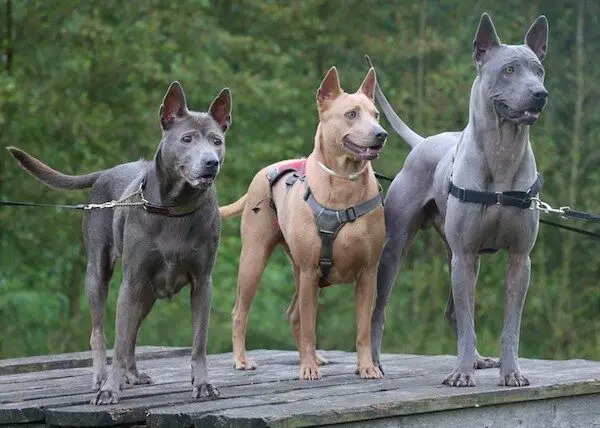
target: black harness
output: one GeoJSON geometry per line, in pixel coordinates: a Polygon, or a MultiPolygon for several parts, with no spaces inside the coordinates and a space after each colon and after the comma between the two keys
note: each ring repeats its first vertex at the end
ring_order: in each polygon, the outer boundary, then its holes
{"type": "Polygon", "coordinates": [[[530,207],[532,202],[531,198],[539,193],[543,185],[543,181],[538,172],[536,182],[526,191],[485,192],[468,189],[456,186],[450,179],[448,192],[455,197],[461,202],[465,202],[476,203],[484,205],[496,205],[511,206],[526,209],[530,207]]]}
{"type": "Polygon", "coordinates": [[[280,170],[275,169],[266,175],[270,186],[271,207],[275,208],[273,201],[273,186],[285,175],[291,174],[286,180],[286,193],[290,190],[298,180],[304,182],[305,191],[303,197],[311,209],[313,211],[322,245],[320,254],[319,265],[321,270],[320,287],[331,285],[327,280],[333,264],[333,242],[339,231],[346,223],[351,222],[373,210],[384,203],[382,190],[374,197],[365,202],[344,210],[334,210],[323,206],[316,201],[304,175],[303,171],[299,171],[295,168],[284,168],[280,170]]]}

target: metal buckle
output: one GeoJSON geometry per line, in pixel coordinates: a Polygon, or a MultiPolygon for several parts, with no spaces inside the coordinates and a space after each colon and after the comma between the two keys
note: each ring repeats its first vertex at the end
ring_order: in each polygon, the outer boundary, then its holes
{"type": "Polygon", "coordinates": [[[496,198],[496,205],[502,205],[502,199],[503,193],[498,191],[499,192],[495,192],[496,198]]]}
{"type": "Polygon", "coordinates": [[[458,198],[460,202],[465,202],[466,198],[466,192],[465,188],[461,187],[457,187],[458,189],[458,198]]]}
{"type": "Polygon", "coordinates": [[[357,216],[354,207],[351,207],[346,210],[346,211],[349,223],[355,220],[356,220],[357,216]]]}

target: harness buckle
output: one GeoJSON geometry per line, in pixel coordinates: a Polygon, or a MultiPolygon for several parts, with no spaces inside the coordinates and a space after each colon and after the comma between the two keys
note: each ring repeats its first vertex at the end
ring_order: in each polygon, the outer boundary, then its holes
{"type": "Polygon", "coordinates": [[[356,212],[354,208],[356,208],[353,206],[349,208],[345,211],[345,212],[348,219],[347,221],[349,222],[353,222],[357,217],[356,212]]]}
{"type": "Polygon", "coordinates": [[[463,187],[457,187],[458,191],[458,198],[460,202],[465,202],[466,200],[466,189],[463,187]]]}

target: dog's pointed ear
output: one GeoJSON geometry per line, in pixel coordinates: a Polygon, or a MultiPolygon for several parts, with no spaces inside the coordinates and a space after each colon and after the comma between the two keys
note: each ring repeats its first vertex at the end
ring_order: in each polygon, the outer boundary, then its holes
{"type": "Polygon", "coordinates": [[[212,118],[220,125],[223,132],[227,131],[231,125],[232,121],[232,117],[231,113],[232,109],[232,97],[229,88],[225,87],[212,102],[209,108],[209,113],[212,118]]]}
{"type": "Polygon", "coordinates": [[[188,110],[187,107],[185,95],[182,87],[178,81],[174,81],[169,87],[164,97],[159,110],[159,113],[162,129],[167,130],[175,121],[176,117],[180,117],[186,114],[188,110]]]}
{"type": "Polygon", "coordinates": [[[364,93],[371,101],[375,101],[374,100],[375,89],[377,84],[375,68],[371,67],[368,72],[363,81],[358,91],[364,93]]]}
{"type": "Polygon", "coordinates": [[[490,17],[487,13],[483,13],[480,19],[479,25],[473,42],[473,57],[475,62],[479,65],[481,65],[487,53],[494,48],[500,46],[501,42],[497,34],[493,23],[490,17]]]}
{"type": "Polygon", "coordinates": [[[319,106],[324,106],[329,102],[337,98],[343,91],[340,86],[337,70],[335,66],[334,66],[329,69],[327,74],[321,83],[320,87],[318,88],[316,97],[318,102],[319,106]]]}
{"type": "Polygon", "coordinates": [[[547,18],[541,14],[531,26],[525,37],[525,44],[536,54],[540,61],[543,61],[547,53],[548,35],[548,31],[549,31],[547,18]]]}

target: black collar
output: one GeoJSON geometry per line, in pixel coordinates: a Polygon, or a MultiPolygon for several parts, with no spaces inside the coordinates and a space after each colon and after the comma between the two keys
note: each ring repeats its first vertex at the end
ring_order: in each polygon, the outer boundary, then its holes
{"type": "Polygon", "coordinates": [[[468,189],[456,186],[450,179],[448,192],[462,202],[476,203],[484,205],[495,205],[512,206],[526,209],[530,207],[532,200],[531,198],[538,194],[542,187],[543,181],[538,172],[536,182],[526,191],[485,192],[468,189]]]}
{"type": "Polygon", "coordinates": [[[152,214],[156,214],[171,217],[183,217],[195,213],[204,203],[204,198],[200,198],[195,204],[190,206],[172,205],[154,205],[147,200],[143,192],[146,185],[147,178],[145,175],[138,189],[140,197],[143,203],[142,207],[146,211],[152,214]]]}

